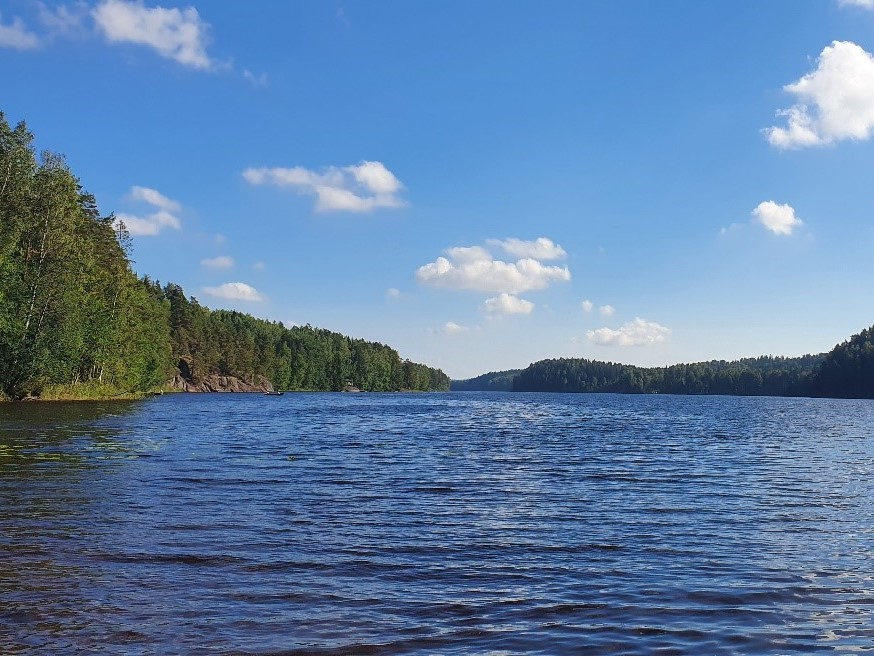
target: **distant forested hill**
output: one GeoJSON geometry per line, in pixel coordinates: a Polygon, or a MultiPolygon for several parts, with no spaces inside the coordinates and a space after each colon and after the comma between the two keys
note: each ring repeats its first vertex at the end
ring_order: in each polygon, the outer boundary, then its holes
{"type": "Polygon", "coordinates": [[[452,380],[450,389],[453,391],[511,391],[514,377],[522,371],[520,368],[512,370],[497,372],[490,372],[471,379],[461,380],[452,380]]]}
{"type": "Polygon", "coordinates": [[[755,395],[792,396],[804,394],[810,378],[823,359],[824,355],[808,355],[799,358],[763,357],[728,362],[718,361],[650,368],[581,359],[567,359],[547,360],[532,364],[514,379],[513,391],[593,392],[696,394],[755,395]]]}
{"type": "Polygon", "coordinates": [[[650,368],[584,359],[554,359],[539,361],[522,370],[489,373],[469,380],[452,382],[452,390],[467,391],[498,389],[512,378],[512,391],[647,393],[792,396],[806,396],[840,398],[874,398],[874,325],[839,345],[827,354],[807,355],[795,358],[765,356],[734,361],[715,361],[650,368]]]}
{"type": "Polygon", "coordinates": [[[100,216],[93,196],[87,193],[61,157],[48,153],[38,158],[33,149],[33,136],[23,122],[12,128],[0,111],[0,397],[13,398],[56,394],[60,387],[70,397],[101,397],[140,392],[164,386],[181,374],[196,379],[213,374],[251,381],[264,377],[280,389],[340,390],[348,383],[364,390],[448,390],[450,381],[442,371],[401,359],[394,348],[306,326],[288,329],[278,323],[261,320],[240,312],[212,311],[187,298],[178,284],[161,285],[133,274],[127,252],[127,235],[113,227],[114,216],[100,216]]]}

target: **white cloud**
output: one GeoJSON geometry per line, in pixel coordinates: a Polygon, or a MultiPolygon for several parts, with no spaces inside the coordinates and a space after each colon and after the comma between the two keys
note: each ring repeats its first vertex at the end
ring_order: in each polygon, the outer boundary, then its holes
{"type": "Polygon", "coordinates": [[[194,6],[183,9],[158,7],[150,8],[135,0],[102,0],[91,12],[98,27],[111,43],[131,43],[151,47],[162,56],[191,68],[206,70],[214,68],[215,64],[206,51],[210,26],[202,21],[194,6]]]}
{"type": "Polygon", "coordinates": [[[214,297],[232,300],[237,300],[252,301],[256,302],[265,300],[265,297],[258,292],[255,288],[247,284],[240,282],[232,282],[223,284],[217,287],[208,287],[204,288],[204,292],[209,295],[214,297]]]}
{"type": "Polygon", "coordinates": [[[611,346],[640,346],[651,345],[663,342],[670,333],[670,329],[654,322],[650,322],[637,317],[634,321],[627,323],[618,329],[611,329],[606,327],[595,330],[591,330],[586,333],[588,340],[596,345],[611,346]]]}
{"type": "Polygon", "coordinates": [[[773,201],[767,201],[759,204],[752,212],[753,216],[767,229],[778,235],[791,235],[794,229],[804,224],[795,214],[795,210],[788,204],[778,204],[773,201]]]}
{"type": "Polygon", "coordinates": [[[582,308],[584,312],[589,313],[593,310],[594,305],[591,301],[587,299],[588,300],[583,300],[581,303],[581,308],[582,308]]]}
{"type": "Polygon", "coordinates": [[[599,308],[599,312],[602,316],[607,317],[613,316],[615,313],[615,308],[610,305],[605,305],[600,307],[599,308]]]}
{"type": "Polygon", "coordinates": [[[168,212],[162,210],[147,215],[143,217],[122,213],[116,215],[113,225],[118,230],[123,223],[129,234],[133,236],[154,236],[160,233],[163,228],[168,227],[176,229],[180,229],[181,225],[178,219],[173,215],[168,212]]]}
{"type": "Polygon", "coordinates": [[[223,269],[232,268],[235,263],[231,256],[218,256],[214,258],[202,259],[201,261],[201,265],[208,268],[223,269]]]}
{"type": "Polygon", "coordinates": [[[854,6],[870,10],[874,10],[874,0],[839,0],[839,6],[854,6]]]}
{"type": "Polygon", "coordinates": [[[134,200],[142,201],[168,212],[176,212],[180,211],[181,207],[179,203],[165,196],[156,190],[149,188],[138,186],[132,186],[130,193],[130,197],[134,200]]]}
{"type": "Polygon", "coordinates": [[[181,205],[177,202],[168,198],[156,190],[138,186],[133,186],[129,194],[130,198],[134,200],[144,202],[159,210],[145,216],[140,216],[123,213],[117,214],[113,225],[117,230],[122,222],[131,236],[154,236],[160,233],[163,228],[169,227],[177,230],[181,228],[181,221],[172,213],[181,210],[181,205]]]}
{"type": "Polygon", "coordinates": [[[395,288],[390,288],[386,290],[386,297],[390,299],[396,299],[401,297],[402,293],[399,289],[395,288]]]}
{"type": "Polygon", "coordinates": [[[523,258],[514,263],[491,259],[491,255],[481,246],[449,248],[446,253],[450,258],[438,257],[434,262],[424,265],[417,270],[416,277],[421,284],[452,289],[513,294],[526,291],[545,288],[552,282],[570,280],[571,276],[567,267],[547,266],[532,258],[523,258]]]}
{"type": "Polygon", "coordinates": [[[486,312],[500,314],[530,314],[534,308],[534,303],[506,293],[501,293],[499,296],[487,299],[483,304],[483,308],[486,312]]]}
{"type": "Polygon", "coordinates": [[[262,271],[266,270],[266,264],[262,261],[256,261],[252,266],[253,269],[257,271],[262,271]]]}
{"type": "Polygon", "coordinates": [[[456,323],[451,321],[450,321],[445,324],[443,328],[443,332],[447,334],[456,334],[469,332],[470,328],[456,323]]]}
{"type": "Polygon", "coordinates": [[[40,44],[39,38],[32,32],[28,30],[20,18],[14,17],[9,24],[2,23],[2,14],[0,14],[0,47],[10,48],[17,50],[30,50],[38,48],[40,44]]]}
{"type": "Polygon", "coordinates": [[[778,148],[795,148],[829,144],[843,139],[866,140],[874,133],[874,57],[856,44],[851,42],[834,41],[822,51],[817,62],[817,68],[794,83],[785,86],[784,90],[794,95],[799,101],[789,109],[779,111],[777,115],[787,117],[787,127],[771,127],[764,131],[770,143],[778,148]]]}
{"type": "Polygon", "coordinates": [[[286,320],[281,322],[286,329],[289,329],[303,325],[298,322],[291,320],[286,320]]]}
{"type": "Polygon", "coordinates": [[[245,180],[254,185],[269,184],[294,188],[298,194],[316,196],[315,208],[317,212],[335,211],[370,212],[377,208],[397,208],[407,204],[398,195],[403,188],[402,183],[379,161],[363,161],[359,164],[343,167],[328,167],[319,172],[300,167],[282,168],[248,168],[242,174],[245,180]]]}
{"type": "Polygon", "coordinates": [[[561,246],[556,244],[551,240],[545,237],[541,237],[531,241],[527,241],[516,238],[509,238],[504,240],[492,239],[487,240],[487,244],[499,247],[510,255],[519,258],[530,258],[538,260],[550,260],[563,259],[567,255],[565,250],[561,246]]]}
{"type": "Polygon", "coordinates": [[[244,69],[242,74],[244,79],[250,82],[253,86],[257,88],[266,86],[268,82],[268,75],[264,73],[257,75],[247,69],[244,69]]]}
{"type": "Polygon", "coordinates": [[[79,31],[88,12],[87,6],[81,2],[69,5],[61,5],[51,8],[41,2],[37,2],[39,22],[53,35],[68,34],[79,31]]]}

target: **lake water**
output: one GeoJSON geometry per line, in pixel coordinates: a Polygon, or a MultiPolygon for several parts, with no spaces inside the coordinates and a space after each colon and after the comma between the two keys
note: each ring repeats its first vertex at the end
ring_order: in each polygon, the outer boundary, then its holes
{"type": "Polygon", "coordinates": [[[0,654],[801,654],[873,650],[874,642],[874,402],[763,398],[451,393],[401,394],[172,395],[134,403],[8,404],[0,406],[0,654]]]}

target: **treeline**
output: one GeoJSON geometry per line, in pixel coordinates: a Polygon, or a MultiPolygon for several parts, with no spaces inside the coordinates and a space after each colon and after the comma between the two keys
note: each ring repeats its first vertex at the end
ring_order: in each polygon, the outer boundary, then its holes
{"type": "Polygon", "coordinates": [[[210,374],[231,375],[252,381],[262,376],[270,380],[275,388],[289,390],[342,391],[348,384],[367,391],[444,391],[449,389],[449,377],[440,370],[401,359],[396,350],[384,344],[351,338],[341,334],[308,326],[285,327],[282,323],[263,320],[236,311],[210,310],[202,306],[194,298],[188,299],[179,286],[171,283],[163,287],[146,279],[145,283],[156,300],[168,306],[173,359],[190,358],[195,364],[195,377],[210,374]]]}
{"type": "Polygon", "coordinates": [[[715,361],[650,368],[584,359],[551,359],[534,363],[525,369],[489,373],[472,379],[452,382],[452,389],[460,391],[501,391],[505,389],[527,392],[709,394],[718,395],[782,396],[802,396],[836,398],[874,398],[874,325],[835,347],[828,353],[791,358],[766,356],[730,361],[715,361]],[[509,377],[512,381],[509,387],[505,387],[509,377]]]}
{"type": "Polygon", "coordinates": [[[512,390],[518,391],[587,392],[694,394],[794,396],[804,394],[815,370],[824,359],[823,355],[808,355],[799,358],[763,357],[728,362],[718,361],[648,368],[582,359],[556,359],[537,362],[522,371],[514,379],[512,390]]]}
{"type": "Polygon", "coordinates": [[[513,387],[513,383],[514,377],[522,371],[521,369],[510,370],[497,372],[490,372],[470,379],[460,380],[452,380],[450,389],[453,391],[511,391],[513,387]]]}
{"type": "Polygon", "coordinates": [[[337,390],[348,382],[364,390],[445,390],[450,384],[444,372],[403,360],[390,347],[308,327],[287,329],[282,325],[235,312],[211,311],[186,296],[178,285],[163,286],[133,274],[127,252],[128,235],[113,228],[114,216],[100,216],[94,197],[86,192],[61,157],[50,153],[37,157],[33,147],[33,136],[22,121],[13,129],[0,111],[0,396],[11,398],[38,396],[60,387],[79,390],[72,395],[99,396],[142,392],[163,386],[173,378],[182,357],[199,371],[248,378],[264,376],[280,389],[337,390]]]}

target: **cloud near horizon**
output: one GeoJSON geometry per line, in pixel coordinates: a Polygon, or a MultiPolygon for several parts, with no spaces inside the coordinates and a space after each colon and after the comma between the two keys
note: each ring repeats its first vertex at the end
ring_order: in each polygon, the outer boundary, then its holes
{"type": "Polygon", "coordinates": [[[651,322],[640,318],[635,318],[632,322],[628,322],[618,329],[612,329],[605,327],[595,330],[590,330],[585,334],[591,343],[603,346],[618,346],[623,347],[652,345],[664,342],[672,330],[655,322],[651,322]]]}
{"type": "Polygon", "coordinates": [[[344,211],[348,212],[367,213],[379,208],[400,208],[407,204],[398,194],[405,188],[395,175],[380,162],[363,160],[359,164],[341,167],[330,166],[317,171],[298,166],[289,168],[275,167],[247,168],[242,174],[243,178],[252,185],[270,185],[293,188],[299,195],[315,196],[316,200],[314,208],[316,212],[344,211]]]}
{"type": "Polygon", "coordinates": [[[803,223],[795,214],[794,208],[787,204],[778,204],[771,200],[760,203],[751,213],[759,223],[775,234],[780,235],[791,235],[794,229],[803,225],[803,223]]]}
{"type": "Polygon", "coordinates": [[[212,70],[216,68],[216,63],[207,53],[210,25],[202,20],[193,5],[183,9],[145,6],[142,2],[123,0],[103,0],[90,12],[96,25],[110,43],[127,43],[150,47],[161,56],[193,69],[212,70]]]}
{"type": "Polygon", "coordinates": [[[133,186],[129,194],[130,199],[150,205],[157,210],[144,216],[122,213],[116,214],[113,226],[116,230],[120,229],[122,223],[131,236],[156,236],[165,228],[181,229],[181,222],[174,213],[181,210],[181,204],[165,196],[156,190],[138,186],[133,186]]]}
{"type": "Polygon", "coordinates": [[[267,299],[253,287],[245,283],[239,282],[230,282],[214,287],[205,287],[204,291],[207,295],[228,300],[239,300],[256,302],[260,302],[267,299]]]}
{"type": "Polygon", "coordinates": [[[492,255],[484,248],[479,246],[449,248],[445,252],[448,257],[439,257],[433,262],[421,266],[416,272],[416,277],[420,284],[448,289],[511,294],[534,290],[544,289],[554,282],[570,281],[571,275],[567,267],[548,266],[530,257],[524,257],[515,262],[507,262],[493,259],[492,255]]]}
{"type": "Polygon", "coordinates": [[[785,91],[795,96],[798,102],[787,109],[778,111],[777,115],[787,118],[787,127],[772,126],[763,131],[770,143],[777,148],[797,148],[826,145],[842,140],[867,140],[874,132],[874,57],[857,44],[847,41],[835,41],[825,47],[818,58],[816,69],[793,83],[783,87],[785,91]]]}

